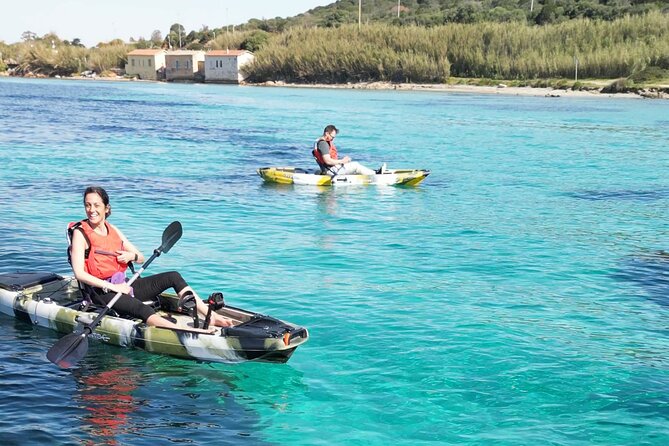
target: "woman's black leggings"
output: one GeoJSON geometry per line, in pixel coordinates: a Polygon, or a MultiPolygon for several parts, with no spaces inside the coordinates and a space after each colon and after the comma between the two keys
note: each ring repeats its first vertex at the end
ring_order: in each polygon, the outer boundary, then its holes
{"type": "MultiPolygon", "coordinates": [[[[134,297],[124,294],[120,297],[112,308],[121,315],[136,318],[140,318],[145,322],[152,315],[156,312],[142,301],[151,300],[169,288],[173,288],[178,293],[188,286],[178,271],[170,271],[149,276],[139,278],[131,285],[134,292],[134,297]]],[[[94,292],[92,296],[93,302],[98,305],[107,305],[115,295],[115,292],[109,292],[105,293],[102,289],[93,287],[94,292]]]]}

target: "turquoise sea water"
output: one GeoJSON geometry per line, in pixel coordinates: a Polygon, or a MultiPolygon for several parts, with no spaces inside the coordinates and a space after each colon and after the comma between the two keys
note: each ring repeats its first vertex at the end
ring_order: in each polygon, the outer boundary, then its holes
{"type": "Polygon", "coordinates": [[[285,364],[201,364],[93,343],[85,360],[74,370],[59,370],[44,357],[58,335],[0,315],[0,444],[143,445],[169,444],[330,445],[444,444],[509,445],[669,444],[669,257],[659,251],[669,249],[669,102],[602,98],[544,98],[416,92],[337,90],[0,79],[0,272],[31,269],[67,272],[65,224],[84,217],[81,193],[86,185],[102,184],[111,194],[114,223],[146,253],[158,246],[163,228],[177,218],[184,225],[184,236],[169,254],[160,257],[147,272],[178,269],[202,295],[221,290],[229,303],[308,326],[312,338],[285,364]],[[329,122],[340,128],[339,151],[369,166],[430,168],[433,174],[417,188],[342,187],[334,189],[263,185],[254,169],[271,165],[311,166],[310,145],[329,122]]]}

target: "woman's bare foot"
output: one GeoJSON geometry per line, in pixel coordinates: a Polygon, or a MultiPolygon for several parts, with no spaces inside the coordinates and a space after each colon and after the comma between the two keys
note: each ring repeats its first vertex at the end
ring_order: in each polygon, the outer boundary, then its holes
{"type": "Polygon", "coordinates": [[[231,327],[235,325],[235,322],[232,320],[215,313],[212,313],[212,323],[214,326],[223,327],[231,327]]]}

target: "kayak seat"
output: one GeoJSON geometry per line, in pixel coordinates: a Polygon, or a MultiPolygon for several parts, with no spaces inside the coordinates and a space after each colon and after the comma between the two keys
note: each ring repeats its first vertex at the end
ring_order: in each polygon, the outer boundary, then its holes
{"type": "MultiPolygon", "coordinates": [[[[94,304],[92,301],[85,299],[79,303],[78,311],[87,312],[94,312],[98,313],[106,307],[94,304]]],[[[112,307],[107,314],[114,317],[121,317],[112,307]]]]}
{"type": "MultiPolygon", "coordinates": [[[[98,312],[102,311],[106,307],[100,305],[94,304],[90,299],[85,299],[75,304],[77,311],[90,312],[98,312]]],[[[158,298],[150,301],[144,301],[143,303],[152,307],[154,310],[159,311],[161,308],[160,300],[158,298]]],[[[112,307],[107,314],[114,317],[123,317],[117,312],[112,307]]],[[[169,320],[169,318],[165,318],[169,320]]]]}
{"type": "Polygon", "coordinates": [[[316,171],[316,174],[325,175],[331,175],[336,176],[337,174],[336,170],[334,170],[332,166],[328,166],[325,162],[321,154],[317,148],[312,149],[312,155],[314,158],[320,169],[320,171],[316,171]]]}
{"type": "MultiPolygon", "coordinates": [[[[99,312],[105,307],[94,303],[91,296],[94,291],[92,291],[90,286],[86,284],[79,284],[80,292],[81,290],[82,300],[79,304],[79,311],[90,312],[99,312]]],[[[142,302],[146,305],[148,305],[157,311],[161,309],[162,305],[159,295],[153,299],[142,302]]],[[[122,317],[112,307],[109,311],[108,314],[115,317],[122,317]]]]}

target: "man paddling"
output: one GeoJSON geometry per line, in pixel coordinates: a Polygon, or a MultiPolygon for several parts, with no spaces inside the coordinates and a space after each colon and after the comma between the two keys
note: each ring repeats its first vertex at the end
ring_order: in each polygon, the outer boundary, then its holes
{"type": "Polygon", "coordinates": [[[385,173],[385,162],[379,170],[375,171],[366,167],[359,163],[352,161],[348,155],[340,159],[334,141],[335,137],[337,136],[338,130],[334,125],[329,125],[325,127],[322,136],[317,139],[313,148],[312,153],[321,169],[321,174],[332,175],[372,175],[385,173]]]}

